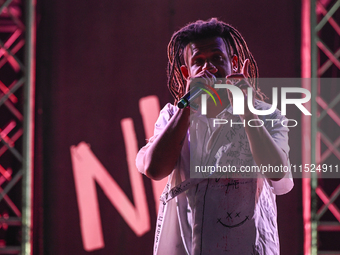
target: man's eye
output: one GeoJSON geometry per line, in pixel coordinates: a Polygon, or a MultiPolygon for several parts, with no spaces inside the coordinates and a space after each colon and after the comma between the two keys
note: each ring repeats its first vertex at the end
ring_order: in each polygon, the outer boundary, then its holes
{"type": "Polygon", "coordinates": [[[219,55],[216,55],[214,58],[215,61],[223,61],[223,57],[219,55]]]}

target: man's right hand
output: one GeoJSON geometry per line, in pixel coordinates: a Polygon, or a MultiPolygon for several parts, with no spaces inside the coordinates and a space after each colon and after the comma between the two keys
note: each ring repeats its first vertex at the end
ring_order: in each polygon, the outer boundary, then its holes
{"type": "MultiPolygon", "coordinates": [[[[217,81],[217,80],[213,73],[217,73],[215,72],[209,72],[211,71],[204,69],[206,70],[203,70],[197,74],[193,76],[189,76],[187,79],[186,88],[186,93],[188,93],[191,88],[201,83],[202,85],[202,83],[208,86],[213,86],[217,81]]],[[[217,69],[216,70],[217,72],[217,69]]]]}

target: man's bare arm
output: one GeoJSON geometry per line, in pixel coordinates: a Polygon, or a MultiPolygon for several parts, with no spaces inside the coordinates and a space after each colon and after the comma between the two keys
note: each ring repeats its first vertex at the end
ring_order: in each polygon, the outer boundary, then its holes
{"type": "MultiPolygon", "coordinates": [[[[245,129],[248,139],[253,157],[257,165],[286,166],[288,165],[288,156],[284,152],[275,142],[267,130],[263,125],[260,127],[251,127],[247,125],[248,121],[252,119],[259,119],[258,116],[250,112],[247,103],[246,99],[244,108],[245,110],[244,115],[239,117],[246,122],[245,129]]],[[[226,77],[228,79],[245,80],[246,77],[248,77],[248,69],[249,61],[248,59],[244,62],[241,73],[233,74],[226,77]]],[[[277,172],[272,173],[266,173],[265,176],[269,179],[276,181],[284,177],[285,173],[283,172],[277,172]]],[[[247,93],[247,88],[251,86],[247,82],[242,82],[240,87],[246,96],[247,93]]],[[[228,91],[229,99],[231,103],[233,99],[230,91],[228,91]]],[[[254,103],[254,97],[253,100],[254,103]]]]}
{"type": "Polygon", "coordinates": [[[177,111],[164,129],[153,142],[150,146],[145,153],[144,157],[145,175],[152,179],[157,180],[162,179],[170,174],[174,168],[177,161],[181,152],[182,147],[187,133],[190,122],[190,108],[185,108],[185,109],[177,111]]]}
{"type": "MultiPolygon", "coordinates": [[[[258,119],[258,115],[252,114],[252,116],[247,116],[245,119],[246,124],[245,127],[246,132],[253,157],[257,165],[285,166],[288,165],[288,160],[287,156],[284,152],[275,142],[267,130],[264,126],[258,127],[249,127],[247,124],[248,120],[253,119],[258,119]]],[[[279,180],[284,177],[285,173],[278,171],[280,172],[266,173],[265,174],[266,177],[274,181],[279,180]]]]}

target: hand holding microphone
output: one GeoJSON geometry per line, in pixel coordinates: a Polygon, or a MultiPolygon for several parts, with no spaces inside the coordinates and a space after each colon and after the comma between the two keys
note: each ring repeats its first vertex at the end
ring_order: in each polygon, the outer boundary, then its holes
{"type": "Polygon", "coordinates": [[[196,75],[192,77],[188,77],[187,82],[187,93],[181,98],[177,104],[178,107],[182,109],[189,106],[195,110],[199,109],[198,108],[197,104],[193,102],[205,91],[201,88],[203,88],[207,86],[213,86],[216,82],[217,81],[215,76],[216,75],[212,74],[217,72],[217,69],[214,67],[209,69],[211,70],[204,69],[196,75]]]}

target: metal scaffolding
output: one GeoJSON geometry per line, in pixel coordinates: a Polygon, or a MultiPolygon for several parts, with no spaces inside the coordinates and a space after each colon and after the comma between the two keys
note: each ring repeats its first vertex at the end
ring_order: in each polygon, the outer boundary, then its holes
{"type": "MultiPolygon", "coordinates": [[[[303,86],[311,90],[312,100],[310,106],[312,117],[303,116],[302,137],[302,165],[310,164],[331,166],[335,170],[340,164],[340,103],[340,84],[339,80],[340,72],[340,28],[339,24],[340,18],[340,0],[302,0],[302,78],[312,78],[304,79],[303,86]]],[[[325,178],[322,172],[316,171],[312,173],[305,173],[303,181],[303,200],[305,241],[304,254],[340,254],[340,242],[335,242],[340,239],[340,217],[339,202],[340,188],[339,179],[325,178]]]]}
{"type": "Polygon", "coordinates": [[[35,57],[35,2],[31,0],[24,1],[18,0],[0,0],[0,254],[32,254],[32,212],[33,150],[34,126],[34,111],[35,57]]]}

